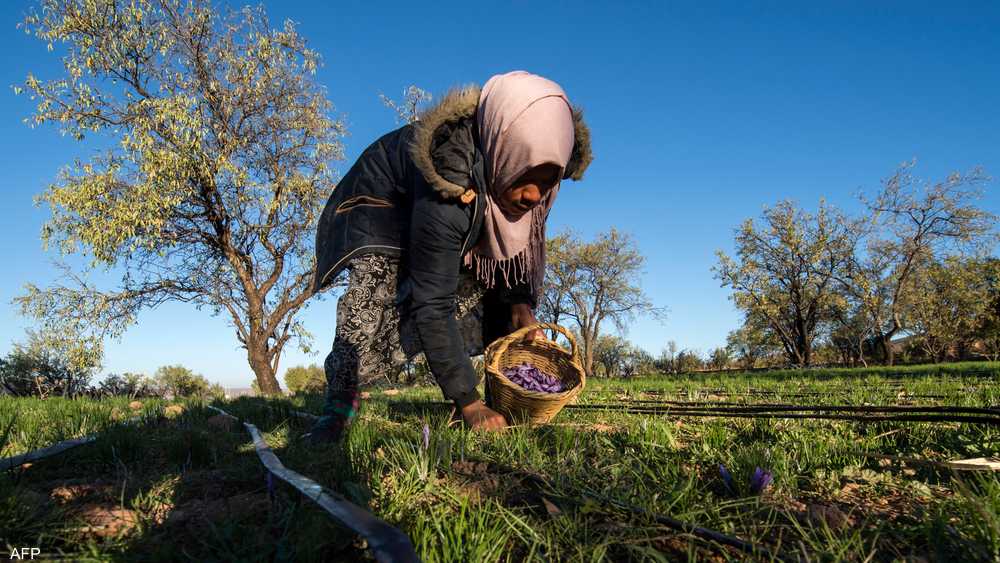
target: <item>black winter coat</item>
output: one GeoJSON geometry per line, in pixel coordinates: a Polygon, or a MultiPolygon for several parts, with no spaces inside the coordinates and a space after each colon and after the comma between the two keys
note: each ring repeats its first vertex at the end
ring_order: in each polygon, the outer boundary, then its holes
{"type": "MultiPolygon", "coordinates": [[[[454,314],[454,298],[459,278],[462,256],[476,243],[483,230],[485,211],[481,187],[486,185],[484,163],[475,125],[475,113],[480,91],[476,86],[451,92],[421,116],[420,121],[388,133],[366,149],[334,189],[318,222],[316,243],[317,261],[314,289],[321,292],[344,269],[352,256],[371,252],[400,257],[405,276],[399,288],[398,303],[408,309],[415,322],[427,363],[445,396],[461,407],[478,399],[477,376],[466,353],[454,314]],[[463,203],[458,197],[469,188],[477,192],[471,203],[463,203]]],[[[579,110],[573,110],[576,140],[565,178],[580,179],[592,158],[587,127],[579,110]]],[[[507,289],[498,284],[496,293],[487,298],[505,304],[528,303],[534,308],[538,300],[524,285],[507,289]]]]}

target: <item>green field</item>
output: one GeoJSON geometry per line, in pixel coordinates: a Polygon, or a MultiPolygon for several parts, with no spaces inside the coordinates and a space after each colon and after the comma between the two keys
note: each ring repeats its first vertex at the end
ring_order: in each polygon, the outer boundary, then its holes
{"type": "MultiPolygon", "coordinates": [[[[219,406],[257,425],[284,464],[341,493],[407,533],[423,561],[620,560],[747,560],[748,554],[664,526],[651,513],[665,515],[755,543],[789,560],[828,561],[1000,560],[1000,472],[952,471],[944,461],[1000,455],[1000,426],[966,423],[698,417],[665,413],[627,413],[619,409],[565,410],[550,424],[515,428],[491,436],[471,433],[454,424],[437,388],[423,387],[388,395],[373,389],[344,447],[310,448],[296,439],[309,425],[287,409],[319,412],[320,396],[283,400],[243,399],[219,406]],[[749,478],[757,466],[772,471],[775,481],[760,495],[750,491],[749,478]],[[734,483],[727,489],[718,466],[728,467],[734,483]],[[429,448],[423,448],[422,427],[430,428],[429,448]],[[644,515],[625,509],[623,503],[646,510],[644,515]]],[[[0,476],[0,538],[8,547],[41,547],[49,557],[60,553],[84,560],[346,560],[368,558],[362,541],[340,530],[328,515],[281,482],[269,494],[265,473],[244,429],[226,424],[196,402],[179,415],[163,417],[164,401],[144,401],[142,421],[128,425],[128,401],[0,399],[0,456],[10,456],[63,439],[99,431],[98,441],[0,476]]],[[[674,404],[927,405],[1000,408],[1000,363],[940,367],[681,376],[588,382],[580,404],[650,405],[669,400],[674,404]]]]}

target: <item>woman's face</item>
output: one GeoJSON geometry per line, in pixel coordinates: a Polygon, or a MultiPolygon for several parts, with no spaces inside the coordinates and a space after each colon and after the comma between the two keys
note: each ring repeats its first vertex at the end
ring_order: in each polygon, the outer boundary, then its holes
{"type": "Polygon", "coordinates": [[[497,203],[503,212],[511,218],[516,220],[541,203],[550,190],[555,186],[559,179],[560,168],[553,164],[545,164],[530,169],[515,181],[512,186],[501,195],[497,203]]]}

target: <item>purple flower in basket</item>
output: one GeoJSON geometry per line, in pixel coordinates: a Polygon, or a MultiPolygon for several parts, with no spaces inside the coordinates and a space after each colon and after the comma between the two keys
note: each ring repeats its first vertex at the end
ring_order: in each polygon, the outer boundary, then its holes
{"type": "Polygon", "coordinates": [[[566,390],[560,380],[541,371],[536,367],[526,362],[519,365],[510,367],[504,370],[504,376],[514,383],[527,390],[539,392],[552,393],[558,393],[566,390]]]}
{"type": "Polygon", "coordinates": [[[763,470],[759,467],[756,467],[755,471],[750,481],[750,488],[753,493],[758,494],[764,491],[773,481],[773,476],[771,472],[763,470]]]}

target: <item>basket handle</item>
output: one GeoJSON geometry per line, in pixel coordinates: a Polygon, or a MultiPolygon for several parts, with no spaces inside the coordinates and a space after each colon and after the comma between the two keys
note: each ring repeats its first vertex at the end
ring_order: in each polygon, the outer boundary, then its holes
{"type": "Polygon", "coordinates": [[[563,327],[553,323],[540,322],[520,328],[495,343],[497,347],[495,353],[494,357],[499,357],[508,348],[509,344],[522,338],[530,332],[537,329],[542,328],[554,330],[565,336],[570,343],[571,347],[570,354],[577,363],[580,361],[577,340],[572,334],[563,327]]]}

